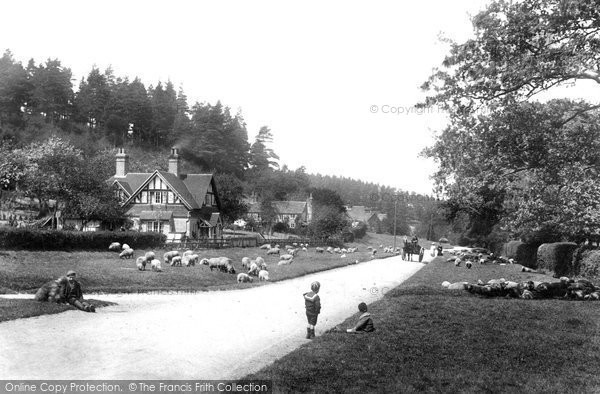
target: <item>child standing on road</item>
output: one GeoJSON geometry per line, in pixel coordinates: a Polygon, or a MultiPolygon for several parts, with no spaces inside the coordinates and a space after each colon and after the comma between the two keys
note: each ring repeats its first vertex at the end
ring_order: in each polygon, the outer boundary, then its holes
{"type": "Polygon", "coordinates": [[[311,291],[303,294],[305,302],[306,314],[308,322],[306,339],[311,339],[315,337],[315,326],[317,322],[317,318],[320,312],[321,307],[320,298],[318,295],[320,288],[320,284],[317,280],[311,284],[311,291]]]}

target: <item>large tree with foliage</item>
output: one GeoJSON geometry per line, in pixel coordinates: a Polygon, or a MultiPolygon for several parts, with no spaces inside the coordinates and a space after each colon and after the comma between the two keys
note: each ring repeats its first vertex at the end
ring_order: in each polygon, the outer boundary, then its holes
{"type": "Polygon", "coordinates": [[[452,124],[436,137],[435,145],[425,152],[438,161],[439,170],[435,175],[438,191],[446,193],[446,207],[451,218],[465,212],[471,219],[470,232],[488,233],[499,222],[515,235],[525,237],[535,233],[545,233],[546,240],[564,238],[576,239],[585,234],[600,231],[597,215],[600,190],[594,184],[600,170],[600,161],[595,141],[597,137],[598,104],[560,100],[543,103],[533,102],[535,95],[562,83],[584,80],[600,82],[600,26],[597,7],[586,1],[544,1],[494,2],[473,18],[475,37],[464,43],[452,43],[450,52],[443,64],[423,86],[431,93],[423,105],[437,105],[448,111],[452,124]]]}

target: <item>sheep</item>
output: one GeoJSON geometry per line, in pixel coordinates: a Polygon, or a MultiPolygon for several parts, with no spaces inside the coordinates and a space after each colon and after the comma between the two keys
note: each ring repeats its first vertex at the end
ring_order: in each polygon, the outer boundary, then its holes
{"type": "Polygon", "coordinates": [[[34,299],[41,302],[53,302],[60,303],[65,302],[64,297],[65,291],[68,284],[68,280],[64,275],[56,280],[50,281],[44,284],[36,293],[34,299]]]}
{"type": "Polygon", "coordinates": [[[123,244],[122,246],[122,250],[133,249],[127,244],[123,244]]]}
{"type": "Polygon", "coordinates": [[[258,267],[262,270],[267,270],[267,268],[268,268],[266,263],[262,262],[264,263],[261,263],[258,267]]]}
{"type": "Polygon", "coordinates": [[[153,259],[151,262],[151,266],[152,270],[158,272],[162,272],[162,270],[161,261],[157,259],[153,259]]]}
{"type": "Polygon", "coordinates": [[[112,242],[109,247],[109,251],[120,251],[121,249],[121,244],[118,242],[112,242]]]}
{"type": "Polygon", "coordinates": [[[521,270],[523,272],[534,273],[538,273],[538,271],[530,268],[528,267],[523,266],[521,270]]]}
{"type": "Polygon", "coordinates": [[[290,245],[286,245],[283,247],[287,250],[292,249],[294,249],[294,247],[290,245]]]}
{"type": "Polygon", "coordinates": [[[337,247],[333,249],[333,252],[336,253],[340,254],[341,253],[341,249],[338,247],[337,247]]]}
{"type": "Polygon", "coordinates": [[[239,273],[237,277],[237,282],[240,283],[249,282],[253,282],[253,278],[247,274],[245,273],[239,273]]]}
{"type": "Polygon", "coordinates": [[[275,254],[279,255],[280,253],[280,249],[278,248],[272,248],[267,251],[267,255],[275,254]]]}
{"type": "Polygon", "coordinates": [[[148,263],[155,259],[155,253],[152,251],[148,251],[150,252],[146,252],[144,257],[148,263]]]}
{"type": "Polygon", "coordinates": [[[264,270],[260,270],[258,275],[259,281],[269,281],[269,275],[268,271],[264,270]]]}
{"type": "Polygon", "coordinates": [[[187,267],[192,266],[194,265],[194,261],[191,259],[191,255],[184,255],[181,259],[181,265],[187,267]]]}
{"type": "Polygon", "coordinates": [[[346,258],[347,257],[346,254],[343,254],[339,257],[342,258],[346,258]]]}
{"type": "Polygon", "coordinates": [[[139,271],[144,270],[145,270],[147,259],[143,256],[139,256],[136,261],[136,265],[139,271]]]}
{"type": "Polygon", "coordinates": [[[465,267],[468,269],[471,269],[472,267],[472,262],[469,260],[468,259],[465,263],[465,267]]]}
{"type": "Polygon", "coordinates": [[[121,259],[128,258],[126,259],[132,258],[134,254],[134,250],[132,249],[125,249],[127,250],[123,250],[119,255],[119,258],[121,259]]]}
{"type": "Polygon", "coordinates": [[[194,254],[195,253],[191,250],[186,250],[183,254],[183,256],[190,255],[194,254]]]}
{"type": "Polygon", "coordinates": [[[291,260],[280,260],[278,263],[278,265],[288,265],[292,263],[293,261],[293,259],[289,259],[291,260]]]}
{"type": "Polygon", "coordinates": [[[252,262],[249,269],[248,274],[248,275],[252,275],[257,276],[259,272],[259,266],[254,262],[252,262]]]}
{"type": "Polygon", "coordinates": [[[236,271],[232,263],[230,262],[229,262],[224,266],[222,266],[220,267],[221,271],[231,274],[235,274],[236,272],[236,271]]]}
{"type": "Polygon", "coordinates": [[[171,266],[182,266],[182,257],[180,256],[174,256],[171,260],[171,266]]]}
{"type": "Polygon", "coordinates": [[[193,254],[188,256],[190,263],[191,266],[193,266],[197,264],[199,260],[199,255],[197,254],[193,254]]]}
{"type": "Polygon", "coordinates": [[[442,282],[442,286],[450,290],[461,290],[466,289],[466,287],[468,284],[468,282],[459,282],[451,283],[447,281],[442,282]]]}
{"type": "Polygon", "coordinates": [[[259,267],[260,265],[265,263],[265,261],[262,257],[258,256],[254,261],[259,267]]]}
{"type": "MultiPolygon", "coordinates": [[[[291,244],[295,247],[299,246],[298,245],[298,243],[294,242],[291,244]]],[[[299,245],[302,246],[302,244],[299,245]]]]}
{"type": "Polygon", "coordinates": [[[170,251],[165,253],[164,253],[163,257],[164,259],[164,263],[167,264],[171,264],[171,259],[176,256],[180,256],[179,251],[170,251]]]}
{"type": "Polygon", "coordinates": [[[325,249],[321,247],[318,247],[314,249],[317,251],[315,252],[320,253],[324,253],[325,249]]]}
{"type": "Polygon", "coordinates": [[[300,248],[304,251],[308,251],[309,250],[305,247],[300,248]]]}
{"type": "Polygon", "coordinates": [[[293,259],[294,256],[291,254],[285,254],[280,256],[280,260],[289,260],[293,259]]]}
{"type": "Polygon", "coordinates": [[[298,249],[289,249],[291,250],[287,250],[288,254],[291,254],[292,256],[296,256],[297,252],[298,254],[298,249]]]}
{"type": "Polygon", "coordinates": [[[216,268],[222,271],[227,271],[228,267],[229,266],[233,267],[230,259],[226,257],[217,257],[208,259],[206,258],[202,259],[200,263],[204,265],[208,265],[211,271],[216,268]]]}
{"type": "Polygon", "coordinates": [[[243,268],[249,268],[251,260],[247,257],[243,257],[242,259],[242,263],[241,264],[243,268]]]}
{"type": "Polygon", "coordinates": [[[260,246],[259,249],[267,250],[272,249],[272,248],[271,244],[264,244],[260,246]]]}
{"type": "Polygon", "coordinates": [[[329,247],[327,247],[326,251],[331,254],[333,253],[333,249],[330,245],[329,247]]]}

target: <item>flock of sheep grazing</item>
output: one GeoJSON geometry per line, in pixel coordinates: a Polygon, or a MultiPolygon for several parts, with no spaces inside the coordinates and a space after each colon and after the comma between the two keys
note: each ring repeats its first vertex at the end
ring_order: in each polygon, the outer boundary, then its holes
{"type": "MultiPolygon", "coordinates": [[[[153,271],[162,272],[162,263],[175,267],[180,266],[189,267],[197,265],[206,265],[211,271],[216,270],[230,274],[236,274],[236,269],[233,260],[227,257],[201,258],[191,250],[186,251],[181,254],[178,250],[166,252],[163,256],[163,261],[157,259],[154,252],[150,251],[136,258],[136,266],[138,270],[145,271],[148,264],[153,271]]],[[[237,283],[253,282],[256,277],[260,281],[269,281],[268,267],[263,257],[258,256],[252,261],[249,257],[243,257],[241,263],[242,272],[237,273],[237,283]]],[[[267,256],[278,256],[278,266],[289,265],[293,263],[295,257],[301,252],[308,252],[308,244],[294,244],[286,245],[282,248],[278,245],[265,244],[259,248],[265,251],[267,256]]],[[[129,245],[114,242],[109,245],[109,250],[119,252],[119,259],[133,259],[135,252],[129,245]]],[[[357,248],[342,249],[329,247],[328,249],[316,248],[316,253],[339,253],[343,259],[349,253],[355,253],[357,248]]]]}

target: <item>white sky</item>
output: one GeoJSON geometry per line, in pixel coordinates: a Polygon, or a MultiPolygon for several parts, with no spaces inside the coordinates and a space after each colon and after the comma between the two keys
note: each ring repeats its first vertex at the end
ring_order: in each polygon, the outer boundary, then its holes
{"type": "Polygon", "coordinates": [[[419,87],[443,58],[447,48],[437,40],[439,32],[462,42],[471,34],[471,26],[467,12],[473,14],[485,4],[483,0],[362,1],[163,1],[65,1],[31,0],[25,3],[13,1],[0,3],[0,50],[10,49],[15,57],[25,65],[30,57],[38,63],[56,57],[73,72],[75,89],[95,64],[103,71],[109,64],[117,77],[139,77],[146,86],[171,79],[176,88],[182,86],[191,106],[195,101],[215,103],[218,99],[235,113],[240,108],[246,121],[251,142],[261,126],[268,125],[274,134],[274,150],[292,170],[304,164],[308,172],[350,177],[430,195],[433,163],[418,157],[419,152],[432,142],[432,130],[439,130],[444,120],[442,114],[406,112],[424,96],[419,87]],[[371,112],[371,106],[377,106],[377,113],[371,112]]]}

